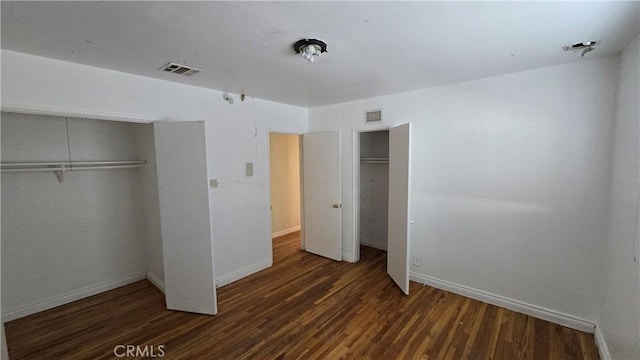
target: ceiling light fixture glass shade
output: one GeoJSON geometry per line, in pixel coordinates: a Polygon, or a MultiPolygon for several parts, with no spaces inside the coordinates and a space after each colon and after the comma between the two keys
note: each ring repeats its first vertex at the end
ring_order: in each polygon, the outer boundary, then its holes
{"type": "Polygon", "coordinates": [[[324,41],[316,39],[302,39],[293,44],[293,46],[295,53],[298,53],[303,57],[310,62],[314,62],[316,57],[325,52],[327,52],[327,45],[324,41]]]}
{"type": "Polygon", "coordinates": [[[321,52],[320,46],[311,44],[305,46],[301,48],[301,55],[306,59],[311,62],[313,62],[316,56],[318,56],[321,52]]]}

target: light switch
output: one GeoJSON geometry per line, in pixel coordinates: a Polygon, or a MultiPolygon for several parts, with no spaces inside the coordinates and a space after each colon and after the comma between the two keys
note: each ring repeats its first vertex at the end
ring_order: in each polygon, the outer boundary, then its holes
{"type": "Polygon", "coordinates": [[[218,179],[210,179],[210,187],[213,188],[217,188],[219,184],[218,179]]]}
{"type": "Polygon", "coordinates": [[[247,178],[253,176],[253,163],[246,163],[245,170],[247,178]]]}

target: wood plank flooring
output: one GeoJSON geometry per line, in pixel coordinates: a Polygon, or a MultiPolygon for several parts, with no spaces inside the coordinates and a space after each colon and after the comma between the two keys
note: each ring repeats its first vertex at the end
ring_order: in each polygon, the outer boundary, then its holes
{"type": "Polygon", "coordinates": [[[599,359],[592,335],[567,328],[464,297],[412,282],[409,296],[403,295],[386,274],[386,252],[362,247],[362,261],[356,264],[336,262],[300,251],[298,233],[274,239],[274,266],[218,290],[219,315],[209,316],[164,310],[164,295],[146,280],[66,305],[7,323],[6,332],[11,359],[113,359],[115,345],[144,345],[163,346],[164,358],[178,359],[508,359],[599,359]]]}

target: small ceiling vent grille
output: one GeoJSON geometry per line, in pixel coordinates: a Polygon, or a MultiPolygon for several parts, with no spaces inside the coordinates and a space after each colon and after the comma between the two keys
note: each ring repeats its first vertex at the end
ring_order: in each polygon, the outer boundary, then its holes
{"type": "Polygon", "coordinates": [[[377,109],[375,110],[369,110],[365,111],[365,124],[380,123],[382,122],[382,109],[377,109]]]}
{"type": "Polygon", "coordinates": [[[202,70],[192,67],[175,63],[170,62],[163,66],[160,70],[167,72],[169,72],[185,76],[190,76],[194,74],[202,71],[202,70]]]}

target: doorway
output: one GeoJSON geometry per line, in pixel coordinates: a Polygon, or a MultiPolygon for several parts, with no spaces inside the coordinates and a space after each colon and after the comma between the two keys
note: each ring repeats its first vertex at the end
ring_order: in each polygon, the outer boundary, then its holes
{"type": "Polygon", "coordinates": [[[359,174],[360,193],[359,198],[359,236],[358,241],[360,247],[364,246],[387,251],[389,197],[389,130],[384,130],[360,133],[359,149],[360,147],[359,174]]]}
{"type": "Polygon", "coordinates": [[[410,229],[411,167],[411,123],[406,123],[387,129],[358,132],[354,130],[353,137],[354,170],[353,183],[353,217],[354,231],[353,244],[354,262],[360,261],[360,245],[375,247],[387,251],[387,272],[405,294],[409,294],[409,259],[410,229]]]}
{"type": "MultiPolygon", "coordinates": [[[[276,248],[279,242],[287,241],[291,243],[292,237],[298,238],[296,243],[302,248],[301,237],[301,180],[300,136],[295,134],[269,133],[270,194],[271,204],[272,253],[276,248]]],[[[274,256],[274,263],[279,258],[274,256]]]]}

